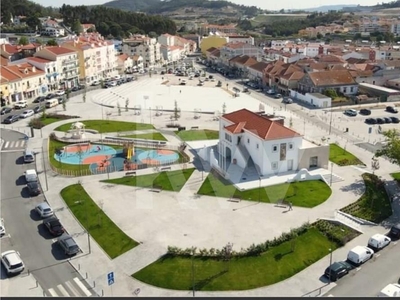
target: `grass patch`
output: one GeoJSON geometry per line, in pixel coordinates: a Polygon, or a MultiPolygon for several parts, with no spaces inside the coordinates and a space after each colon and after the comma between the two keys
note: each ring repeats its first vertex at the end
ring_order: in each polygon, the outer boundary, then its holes
{"type": "Polygon", "coordinates": [[[396,173],[391,173],[390,175],[398,182],[400,182],[400,172],[396,173]]]}
{"type": "MultiPolygon", "coordinates": [[[[87,120],[85,121],[81,121],[85,126],[86,129],[90,129],[98,131],[100,133],[117,132],[130,131],[141,130],[154,129],[154,126],[150,124],[146,124],[129,122],[118,121],[102,120],[87,120]]],[[[68,132],[71,128],[72,123],[68,123],[60,126],[54,130],[57,131],[68,132]]]]}
{"type": "Polygon", "coordinates": [[[260,15],[256,16],[253,20],[250,20],[251,23],[253,27],[258,27],[276,22],[278,22],[288,20],[288,21],[292,20],[301,19],[305,19],[307,15],[308,14],[280,14],[282,15],[276,14],[269,14],[265,15],[260,15]]]}
{"type": "Polygon", "coordinates": [[[55,113],[47,114],[40,113],[40,115],[34,118],[29,121],[29,126],[35,128],[35,129],[39,129],[43,128],[43,127],[56,122],[64,120],[69,119],[79,118],[79,116],[73,116],[55,113]]]}
{"type": "Polygon", "coordinates": [[[385,190],[383,181],[376,176],[369,173],[361,174],[366,187],[365,193],[361,196],[359,200],[341,209],[341,211],[366,220],[371,221],[375,223],[379,223],[386,219],[392,215],[392,209],[391,205],[390,200],[385,190]]]}
{"type": "Polygon", "coordinates": [[[167,141],[167,140],[161,133],[157,132],[154,132],[150,133],[142,134],[124,135],[120,137],[129,138],[133,138],[149,140],[154,140],[167,141]]]}
{"type": "Polygon", "coordinates": [[[126,235],[97,205],[86,192],[84,188],[79,184],[75,184],[64,188],[61,192],[62,197],[72,212],[82,225],[90,234],[104,251],[113,259],[126,252],[138,245],[138,243],[126,235]]]}
{"type": "Polygon", "coordinates": [[[329,160],[334,163],[340,166],[359,165],[364,165],[362,161],[361,161],[355,156],[349,152],[342,148],[336,144],[332,143],[331,145],[330,143],[330,149],[329,160]]]}
{"type": "MultiPolygon", "coordinates": [[[[337,248],[337,245],[333,243],[323,234],[315,228],[310,228],[304,233],[291,240],[270,249],[259,256],[251,256],[238,258],[234,257],[228,262],[212,258],[194,258],[193,262],[195,273],[195,290],[210,291],[247,290],[269,285],[282,281],[292,276],[329,254],[329,247],[333,250],[337,248]]],[[[181,290],[190,290],[192,287],[192,259],[189,257],[173,256],[165,256],[131,276],[148,284],[163,288],[181,290]]]]}
{"type": "Polygon", "coordinates": [[[107,180],[101,181],[106,183],[119,184],[131,186],[136,186],[148,188],[157,187],[162,188],[162,190],[179,192],[182,188],[193,172],[194,168],[186,169],[174,171],[164,172],[132,177],[125,177],[114,179],[107,180]]]}
{"type": "Polygon", "coordinates": [[[328,199],[332,192],[329,186],[324,181],[306,181],[291,183],[287,183],[241,191],[237,189],[229,182],[221,178],[217,175],[210,173],[200,188],[197,194],[228,198],[235,197],[243,200],[258,201],[260,197],[260,202],[271,203],[275,203],[282,199],[292,202],[293,206],[310,207],[314,207],[322,203],[328,199]]]}
{"type": "Polygon", "coordinates": [[[206,140],[219,139],[219,131],[211,130],[187,130],[183,131],[175,131],[175,133],[178,137],[184,141],[189,141],[206,140]]]}

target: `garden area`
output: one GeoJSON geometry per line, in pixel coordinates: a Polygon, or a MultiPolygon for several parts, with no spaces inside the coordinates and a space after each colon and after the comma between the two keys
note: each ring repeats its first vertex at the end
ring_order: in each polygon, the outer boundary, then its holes
{"type": "Polygon", "coordinates": [[[227,246],[221,249],[195,249],[193,256],[193,249],[179,249],[175,247],[168,247],[168,253],[157,261],[132,275],[136,279],[148,284],[163,288],[181,290],[216,291],[249,290],[273,284],[284,280],[294,275],[329,254],[329,248],[333,251],[343,245],[344,241],[348,241],[357,236],[356,232],[341,225],[337,225],[324,221],[325,223],[310,225],[306,224],[273,240],[257,245],[253,245],[237,253],[233,247],[231,252],[227,252],[227,246]],[[338,239],[330,239],[334,235],[338,239]]]}
{"type": "MultiPolygon", "coordinates": [[[[80,122],[85,125],[85,129],[89,129],[97,131],[99,133],[122,132],[130,131],[143,130],[154,129],[154,125],[149,124],[118,121],[106,120],[86,120],[80,122]]],[[[68,132],[71,128],[72,123],[68,123],[60,126],[54,130],[57,131],[68,132]]]]}
{"type": "Polygon", "coordinates": [[[132,138],[148,140],[152,140],[167,141],[167,140],[161,133],[157,132],[152,132],[150,133],[140,134],[124,135],[120,137],[127,138],[132,138]]]}
{"type": "Polygon", "coordinates": [[[175,134],[182,140],[188,142],[188,141],[207,140],[219,139],[219,131],[204,129],[206,130],[202,130],[198,129],[200,130],[191,130],[175,131],[175,134]]]}
{"type": "Polygon", "coordinates": [[[81,184],[75,184],[67,187],[61,191],[61,195],[70,210],[82,225],[89,233],[98,244],[108,255],[112,259],[113,259],[137,246],[139,243],[127,236],[104,212],[91,198],[86,192],[81,184]]]}
{"type": "Polygon", "coordinates": [[[48,114],[44,113],[41,114],[41,115],[30,120],[29,125],[29,126],[34,128],[35,129],[39,129],[43,128],[43,127],[56,122],[64,120],[76,118],[81,118],[78,116],[73,116],[61,114],[53,113],[48,114]]]}
{"type": "Polygon", "coordinates": [[[334,163],[340,166],[359,165],[363,165],[365,164],[361,161],[355,156],[338,145],[334,143],[333,143],[331,144],[330,145],[330,149],[329,160],[334,163]]]}
{"type": "Polygon", "coordinates": [[[130,186],[135,186],[149,188],[159,188],[165,191],[170,191],[179,192],[185,184],[190,177],[194,170],[194,167],[189,169],[185,169],[173,171],[164,172],[156,173],[145,175],[112,179],[102,181],[102,182],[114,184],[118,184],[130,186]]]}
{"type": "Polygon", "coordinates": [[[394,179],[398,182],[396,183],[400,183],[400,172],[396,172],[398,173],[392,173],[390,174],[393,178],[394,179]]]}
{"type": "Polygon", "coordinates": [[[364,181],[366,189],[365,193],[361,196],[359,200],[341,209],[342,212],[376,223],[379,223],[391,216],[393,212],[392,211],[390,200],[387,194],[384,186],[384,182],[375,175],[368,173],[363,173],[362,177],[364,181]]]}
{"type": "Polygon", "coordinates": [[[293,206],[297,206],[311,208],[316,206],[326,201],[330,196],[332,192],[329,186],[324,181],[306,181],[290,183],[286,183],[264,187],[241,191],[239,190],[229,182],[214,173],[210,173],[202,185],[197,193],[203,195],[230,198],[238,198],[242,200],[257,201],[268,203],[276,203],[281,200],[292,202],[293,206]]]}

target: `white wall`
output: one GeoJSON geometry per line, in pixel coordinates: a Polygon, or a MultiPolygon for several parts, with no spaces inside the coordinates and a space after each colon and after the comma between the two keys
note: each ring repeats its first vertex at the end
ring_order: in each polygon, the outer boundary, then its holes
{"type": "Polygon", "coordinates": [[[319,108],[330,107],[331,105],[331,103],[332,99],[328,97],[324,98],[319,98],[307,93],[304,95],[293,90],[290,90],[290,95],[291,97],[305,102],[311,105],[315,105],[315,107],[321,107],[319,108]]]}

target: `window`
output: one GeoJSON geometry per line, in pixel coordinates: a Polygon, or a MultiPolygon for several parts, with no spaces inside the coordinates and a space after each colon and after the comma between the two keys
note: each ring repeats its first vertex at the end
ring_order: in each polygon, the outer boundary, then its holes
{"type": "Polygon", "coordinates": [[[247,139],[248,144],[251,142],[249,141],[251,140],[247,139]]]}
{"type": "Polygon", "coordinates": [[[289,150],[293,150],[294,145],[292,144],[294,143],[289,143],[289,150]]]}
{"type": "Polygon", "coordinates": [[[273,145],[272,148],[272,152],[277,152],[278,148],[278,145],[273,145]]]}
{"type": "Polygon", "coordinates": [[[350,87],[350,92],[353,92],[354,91],[354,87],[350,87]]]}
{"type": "Polygon", "coordinates": [[[347,87],[344,87],[343,89],[343,93],[346,93],[347,91],[347,87]]]}
{"type": "Polygon", "coordinates": [[[257,142],[256,148],[259,149],[259,144],[257,142]]]}
{"type": "Polygon", "coordinates": [[[278,168],[278,163],[276,162],[272,162],[271,165],[272,170],[277,170],[278,168]]]}
{"type": "Polygon", "coordinates": [[[232,138],[229,134],[225,133],[225,139],[230,142],[232,142],[232,138]]]}

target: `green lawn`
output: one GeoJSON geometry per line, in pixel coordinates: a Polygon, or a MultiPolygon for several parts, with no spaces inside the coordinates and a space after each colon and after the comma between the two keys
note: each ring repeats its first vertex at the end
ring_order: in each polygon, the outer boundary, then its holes
{"type": "Polygon", "coordinates": [[[206,140],[219,139],[219,131],[211,130],[187,130],[183,131],[175,131],[175,133],[178,137],[184,141],[189,141],[206,140]]]}
{"type": "Polygon", "coordinates": [[[115,179],[105,180],[101,182],[103,182],[115,184],[119,184],[131,186],[136,186],[149,188],[154,187],[158,187],[162,188],[162,190],[179,192],[182,188],[193,172],[194,168],[186,169],[174,171],[164,172],[157,173],[139,176],[129,177],[124,177],[115,179]]]}
{"type": "Polygon", "coordinates": [[[79,116],[73,116],[61,114],[45,114],[45,116],[43,119],[43,113],[40,113],[40,114],[36,116],[29,121],[29,126],[35,128],[35,129],[39,129],[50,124],[61,121],[69,119],[79,118],[79,116]]]}
{"type": "Polygon", "coordinates": [[[326,201],[331,196],[331,188],[322,181],[306,181],[291,183],[287,183],[248,190],[242,191],[236,189],[233,185],[213,174],[210,173],[200,188],[197,194],[205,195],[229,198],[233,197],[240,198],[243,200],[258,201],[260,196],[261,202],[270,203],[275,203],[282,199],[292,202],[293,206],[310,207],[314,207],[326,201]]]}
{"type": "Polygon", "coordinates": [[[357,165],[365,165],[358,158],[349,152],[342,148],[336,144],[332,143],[331,145],[330,143],[330,151],[329,160],[334,163],[340,166],[357,165]]]}
{"type": "Polygon", "coordinates": [[[150,133],[142,134],[124,135],[120,137],[129,138],[133,138],[150,140],[154,140],[167,141],[167,140],[161,133],[157,132],[154,132],[150,133]]]}
{"type": "Polygon", "coordinates": [[[396,173],[392,173],[390,174],[395,180],[399,182],[400,180],[400,172],[396,173]]]}
{"type": "MultiPolygon", "coordinates": [[[[240,258],[232,258],[229,263],[225,261],[212,258],[202,258],[198,257],[193,260],[195,285],[196,290],[211,291],[246,290],[270,285],[282,281],[292,276],[329,254],[329,249],[336,249],[337,245],[330,242],[328,238],[315,228],[311,228],[296,238],[294,243],[289,241],[272,248],[259,256],[252,256],[240,258]],[[294,244],[294,251],[291,250],[294,244]]],[[[190,290],[192,287],[192,261],[190,257],[177,257],[165,256],[131,276],[145,283],[162,288],[180,290],[190,290]]]]}
{"type": "Polygon", "coordinates": [[[129,237],[110,219],[108,217],[90,197],[79,183],[66,187],[61,191],[61,195],[71,211],[83,226],[90,234],[104,251],[113,259],[137,246],[138,243],[129,237]]]}
{"type": "MultiPolygon", "coordinates": [[[[95,130],[99,132],[99,133],[118,132],[130,131],[141,130],[154,129],[154,126],[150,124],[146,124],[129,122],[118,121],[102,120],[88,120],[86,121],[81,121],[86,127],[84,128],[95,130]]],[[[66,132],[70,130],[73,123],[67,123],[56,128],[55,131],[61,131],[66,132]]]]}
{"type": "Polygon", "coordinates": [[[386,219],[392,215],[392,210],[390,200],[387,194],[382,181],[380,181],[378,177],[369,173],[365,173],[361,176],[363,177],[366,188],[365,193],[361,196],[359,200],[341,209],[344,212],[363,219],[371,221],[375,223],[379,223],[386,219]]]}

